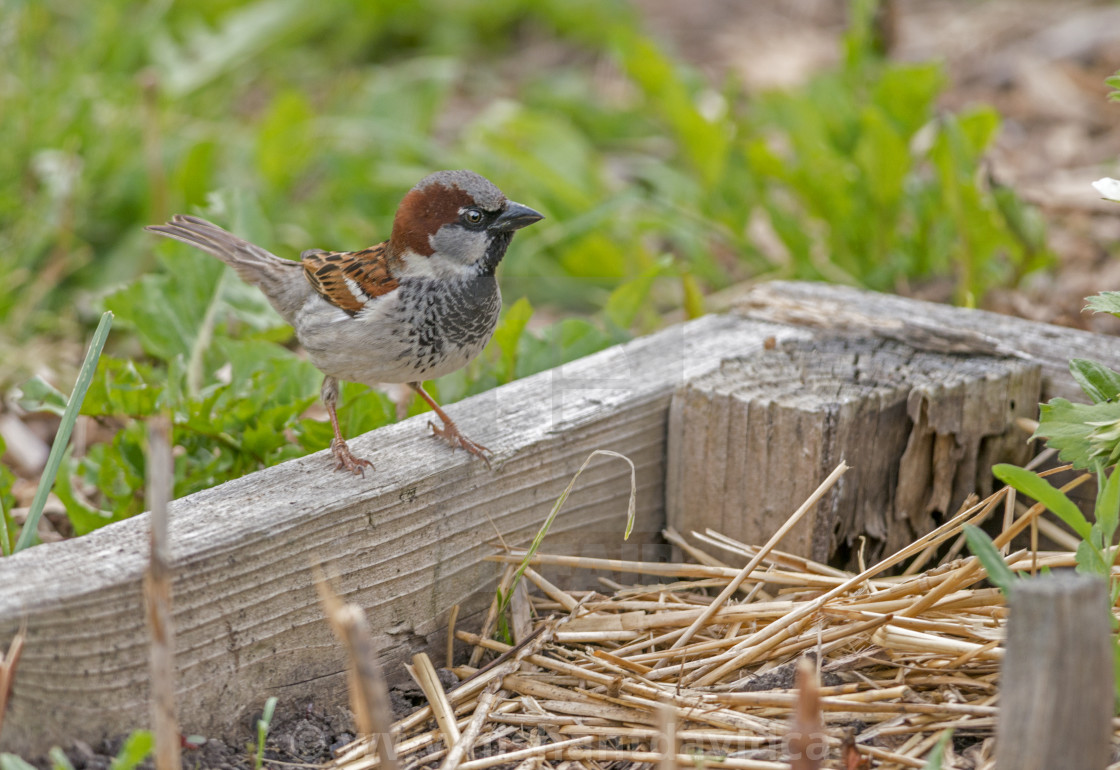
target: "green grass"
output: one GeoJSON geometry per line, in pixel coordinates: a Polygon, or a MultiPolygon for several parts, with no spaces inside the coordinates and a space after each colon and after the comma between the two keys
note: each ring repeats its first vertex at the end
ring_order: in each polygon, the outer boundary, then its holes
{"type": "MultiPolygon", "coordinates": [[[[20,384],[33,375],[45,343],[84,339],[100,312],[111,309],[119,319],[82,410],[112,430],[114,438],[64,462],[56,489],[79,533],[143,509],[144,419],[160,411],[173,415],[178,496],[328,445],[329,426],[303,416],[317,396],[319,374],[292,350],[292,335],[257,293],[225,273],[220,263],[179,244],[158,242],[141,228],[177,212],[199,212],[278,253],[291,256],[308,247],[353,248],[384,239],[399,197],[418,179],[436,168],[469,167],[493,179],[510,196],[544,212],[548,219],[518,236],[500,272],[507,308],[500,332],[479,361],[436,384],[446,402],[575,358],[655,327],[666,310],[702,313],[704,293],[750,277],[822,278],[888,290],[904,283],[949,275],[965,303],[1048,263],[1038,218],[1009,192],[980,180],[980,158],[1000,126],[988,108],[955,115],[935,109],[946,79],[938,65],[886,63],[870,42],[868,0],[859,0],[843,64],[794,91],[749,96],[733,80],[712,86],[644,33],[632,9],[620,0],[442,0],[316,3],[306,0],[74,3],[0,0],[0,95],[7,118],[0,123],[0,316],[0,385],[20,384]],[[748,233],[761,221],[775,234],[778,251],[761,248],[748,233]],[[528,332],[533,306],[560,320],[528,332]],[[537,45],[564,52],[538,65],[537,45]]],[[[391,422],[395,409],[382,394],[346,385],[339,417],[348,436],[391,422]]],[[[0,469],[0,512],[10,508],[10,475],[0,469]]]]}

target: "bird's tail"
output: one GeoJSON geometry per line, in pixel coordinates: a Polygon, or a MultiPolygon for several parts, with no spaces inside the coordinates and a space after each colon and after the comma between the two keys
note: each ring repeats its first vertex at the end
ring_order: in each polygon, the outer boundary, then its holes
{"type": "Polygon", "coordinates": [[[250,283],[257,284],[261,283],[262,273],[292,265],[290,261],[284,260],[204,219],[183,215],[174,215],[168,224],[149,226],[145,229],[191,245],[211,254],[234,268],[243,279],[250,283]]]}
{"type": "Polygon", "coordinates": [[[232,267],[244,281],[260,288],[279,312],[291,323],[290,317],[298,308],[308,290],[305,282],[294,280],[296,271],[302,269],[301,263],[280,258],[204,219],[185,215],[175,215],[167,224],[149,226],[145,229],[196,247],[216,257],[232,267]]]}

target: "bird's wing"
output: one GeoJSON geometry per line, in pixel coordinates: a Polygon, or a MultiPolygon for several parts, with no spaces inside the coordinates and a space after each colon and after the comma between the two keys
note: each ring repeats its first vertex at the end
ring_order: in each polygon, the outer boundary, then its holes
{"type": "Polygon", "coordinates": [[[397,288],[398,282],[393,275],[392,262],[387,250],[387,241],[370,248],[354,252],[329,252],[318,250],[305,251],[301,256],[305,277],[318,294],[328,302],[354,316],[365,307],[368,302],[397,288]]]}

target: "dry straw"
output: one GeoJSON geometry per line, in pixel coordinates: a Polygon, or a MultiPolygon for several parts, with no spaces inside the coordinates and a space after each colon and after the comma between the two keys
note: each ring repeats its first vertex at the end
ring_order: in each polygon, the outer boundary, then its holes
{"type": "MultiPolygon", "coordinates": [[[[498,608],[493,606],[481,635],[458,629],[454,636],[473,647],[469,664],[453,669],[463,681],[447,693],[431,693],[430,705],[397,722],[393,729],[402,766],[470,770],[499,766],[522,769],[578,766],[600,770],[612,763],[646,763],[664,768],[715,766],[732,770],[827,767],[920,768],[949,731],[958,739],[945,745],[945,766],[991,766],[1006,611],[1001,593],[983,584],[987,573],[973,556],[933,561],[961,537],[963,526],[994,517],[1004,525],[995,545],[1003,547],[1037,520],[1042,508],[1016,509],[1003,490],[969,505],[937,529],[866,570],[846,572],[777,550],[778,537],[761,547],[738,543],[717,533],[664,533],[691,561],[676,563],[619,561],[523,551],[502,552],[491,559],[504,564],[503,586],[508,587],[518,567],[529,584],[534,631],[516,646],[490,639],[498,608]],[[558,566],[613,572],[613,592],[567,591],[542,577],[540,568],[558,566]],[[825,759],[794,757],[796,746],[811,747],[825,759]],[[897,574],[914,557],[922,560],[924,571],[897,574]]],[[[1071,552],[1008,552],[1008,565],[1016,570],[1073,565],[1071,552]]],[[[333,766],[347,770],[377,768],[380,762],[365,739],[341,749],[333,766]]]]}

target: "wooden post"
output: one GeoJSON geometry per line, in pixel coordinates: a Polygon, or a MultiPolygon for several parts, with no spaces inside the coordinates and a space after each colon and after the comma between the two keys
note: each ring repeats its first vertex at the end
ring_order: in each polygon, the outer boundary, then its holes
{"type": "Polygon", "coordinates": [[[1010,598],[1006,652],[1002,668],[996,756],[996,770],[1098,770],[1108,765],[1114,697],[1108,592],[1104,579],[1066,573],[1017,582],[1010,598]]]}
{"type": "Polygon", "coordinates": [[[846,461],[853,469],[783,541],[782,550],[825,562],[835,555],[853,562],[859,536],[868,537],[867,562],[899,549],[936,526],[940,517],[952,515],[970,493],[988,494],[991,490],[990,466],[997,461],[1022,462],[1028,458],[1027,436],[1015,423],[1016,418],[1035,416],[1039,392],[1039,366],[1019,359],[988,356],[964,357],[925,352],[887,340],[865,337],[795,341],[735,359],[679,388],[670,407],[666,504],[669,525],[683,533],[711,528],[746,543],[764,543],[839,462],[846,461]]]}

